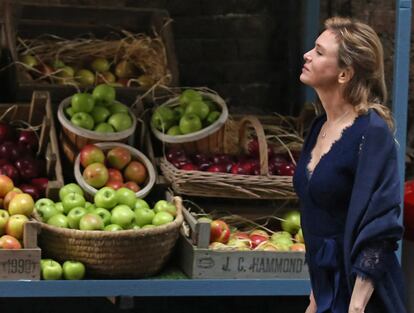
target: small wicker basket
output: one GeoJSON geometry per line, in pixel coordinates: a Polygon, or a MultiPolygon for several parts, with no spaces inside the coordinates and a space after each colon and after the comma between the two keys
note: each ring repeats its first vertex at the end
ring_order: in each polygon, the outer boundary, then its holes
{"type": "Polygon", "coordinates": [[[182,199],[174,196],[173,201],[177,208],[177,216],[173,222],[153,228],[147,229],[115,231],[86,231],[71,229],[59,228],[41,222],[41,232],[39,238],[39,244],[45,257],[49,257],[61,262],[68,260],[76,260],[84,263],[88,276],[100,278],[139,278],[153,275],[159,272],[169,259],[176,243],[183,220],[182,209],[182,199]]]}
{"type": "Polygon", "coordinates": [[[228,153],[239,153],[246,145],[248,125],[253,126],[255,132],[259,143],[260,169],[260,175],[242,175],[226,173],[213,173],[201,171],[195,171],[181,170],[177,168],[164,157],[160,159],[160,167],[163,174],[176,193],[188,195],[208,197],[238,198],[253,199],[296,199],[296,195],[293,189],[292,176],[287,176],[269,175],[268,164],[267,142],[263,126],[257,117],[253,116],[246,116],[237,124],[227,123],[221,132],[221,139],[217,143],[214,150],[209,152],[228,153]]]}

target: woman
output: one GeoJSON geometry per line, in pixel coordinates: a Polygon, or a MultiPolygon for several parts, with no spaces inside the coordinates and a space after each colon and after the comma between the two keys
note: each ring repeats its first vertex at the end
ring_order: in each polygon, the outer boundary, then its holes
{"type": "Polygon", "coordinates": [[[346,18],[335,17],[325,21],[325,29],[316,41],[315,47],[304,55],[305,62],[300,78],[302,82],[314,88],[326,113],[316,118],[307,137],[294,177],[294,185],[301,203],[301,217],[307,252],[306,256],[309,268],[312,289],[309,306],[305,313],[346,313],[369,312],[405,313],[404,294],[401,269],[394,252],[402,235],[403,230],[399,222],[400,208],[400,190],[397,163],[396,144],[393,135],[393,121],[389,110],[383,105],[386,101],[386,88],[384,80],[383,52],[380,40],[372,28],[362,23],[346,18]]]}

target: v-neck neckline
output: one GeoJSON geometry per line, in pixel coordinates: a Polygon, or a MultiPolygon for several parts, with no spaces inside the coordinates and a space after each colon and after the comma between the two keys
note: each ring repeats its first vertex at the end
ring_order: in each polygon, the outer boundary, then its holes
{"type": "Polygon", "coordinates": [[[319,169],[321,163],[325,158],[329,156],[337,144],[342,141],[348,131],[356,124],[358,120],[362,115],[356,116],[352,123],[342,129],[340,136],[334,141],[332,143],[329,149],[326,153],[322,154],[312,171],[309,169],[309,165],[312,160],[312,154],[315,147],[321,130],[323,125],[326,121],[327,117],[326,118],[326,114],[321,120],[320,124],[316,130],[316,134],[314,137],[308,153],[307,160],[305,167],[306,175],[308,182],[310,182],[315,173],[319,169]]]}

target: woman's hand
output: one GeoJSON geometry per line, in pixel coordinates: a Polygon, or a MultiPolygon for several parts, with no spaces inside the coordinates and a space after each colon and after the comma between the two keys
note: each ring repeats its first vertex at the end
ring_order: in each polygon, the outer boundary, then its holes
{"type": "Polygon", "coordinates": [[[374,286],[371,280],[367,279],[362,279],[361,277],[357,277],[354,287],[349,307],[349,313],[365,313],[365,308],[374,290],[374,286]]]}
{"type": "Polygon", "coordinates": [[[315,299],[313,295],[313,291],[311,291],[311,293],[309,297],[310,302],[305,312],[306,313],[316,313],[317,311],[317,307],[315,299]]]}

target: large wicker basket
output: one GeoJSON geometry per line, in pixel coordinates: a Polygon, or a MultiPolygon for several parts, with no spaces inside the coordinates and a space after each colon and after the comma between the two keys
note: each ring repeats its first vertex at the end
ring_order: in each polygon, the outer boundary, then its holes
{"type": "MultiPolygon", "coordinates": [[[[256,116],[247,116],[237,123],[226,123],[225,127],[219,133],[219,139],[214,147],[205,146],[201,152],[207,152],[232,153],[239,152],[246,144],[247,137],[246,134],[249,130],[248,126],[252,126],[259,142],[260,152],[260,175],[242,175],[226,173],[213,173],[201,171],[191,171],[178,169],[164,157],[160,159],[160,167],[163,174],[176,193],[196,196],[211,197],[258,199],[295,199],[296,195],[293,189],[292,176],[269,175],[268,164],[267,143],[264,128],[262,124],[256,116]]],[[[300,145],[296,147],[296,152],[300,151],[301,147],[300,145]]]]}
{"type": "Polygon", "coordinates": [[[177,240],[180,227],[183,221],[182,210],[182,201],[180,197],[174,197],[173,201],[177,207],[177,216],[173,222],[153,228],[147,229],[116,231],[86,231],[58,228],[41,222],[41,231],[39,241],[44,257],[49,257],[62,262],[68,260],[75,260],[84,262],[88,276],[102,278],[139,278],[153,275],[159,272],[169,259],[177,240]]]}

